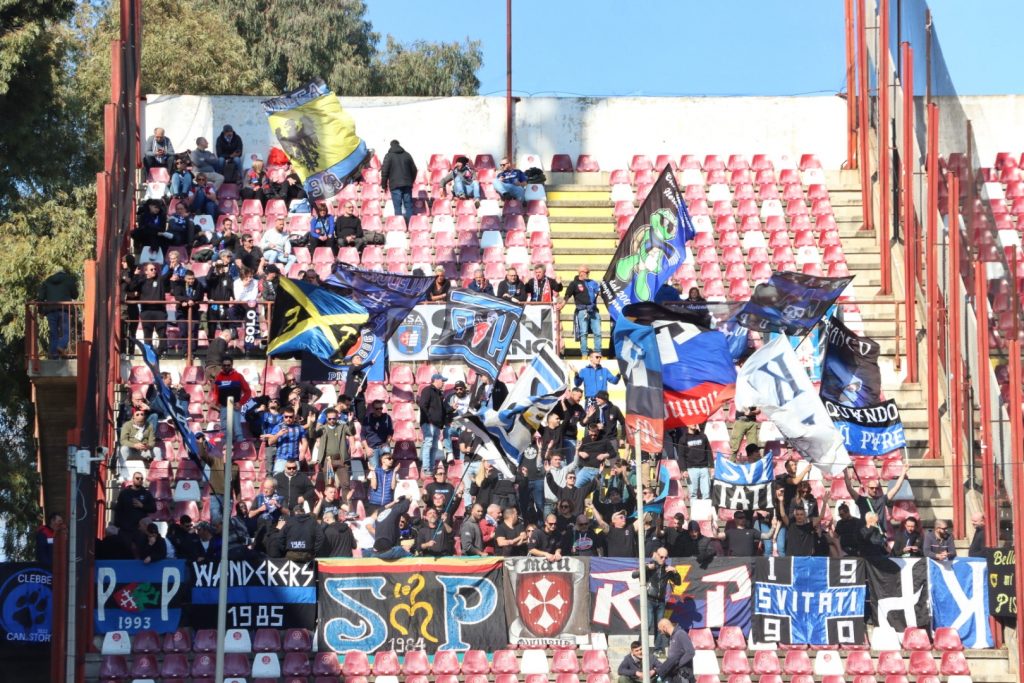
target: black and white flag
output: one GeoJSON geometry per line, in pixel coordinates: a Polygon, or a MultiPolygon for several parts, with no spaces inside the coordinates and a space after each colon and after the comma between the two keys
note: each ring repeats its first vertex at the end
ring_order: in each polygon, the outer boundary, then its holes
{"type": "Polygon", "coordinates": [[[929,605],[928,576],[927,561],[922,558],[892,559],[885,558],[865,558],[868,589],[868,622],[877,626],[887,626],[899,632],[909,628],[929,628],[931,620],[929,605]]]}

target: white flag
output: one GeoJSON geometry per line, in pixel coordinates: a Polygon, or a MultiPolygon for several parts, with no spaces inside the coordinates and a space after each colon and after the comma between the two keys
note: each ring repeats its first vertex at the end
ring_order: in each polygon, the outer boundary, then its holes
{"type": "Polygon", "coordinates": [[[776,426],[793,448],[820,468],[834,475],[840,474],[851,462],[842,437],[836,428],[804,369],[800,364],[787,337],[781,335],[750,356],[738,374],[735,396],[736,405],[740,407],[759,407],[776,426]]]}

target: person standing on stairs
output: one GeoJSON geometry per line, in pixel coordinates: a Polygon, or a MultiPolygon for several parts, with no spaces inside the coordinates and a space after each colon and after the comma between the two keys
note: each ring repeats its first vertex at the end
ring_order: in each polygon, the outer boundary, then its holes
{"type": "Polygon", "coordinates": [[[580,342],[581,357],[585,357],[589,354],[588,343],[588,337],[593,337],[595,351],[600,353],[602,346],[601,319],[598,309],[600,287],[598,283],[589,277],[589,269],[585,264],[579,267],[577,276],[571,281],[566,290],[565,297],[565,304],[572,300],[576,307],[574,318],[574,337],[580,342]]]}

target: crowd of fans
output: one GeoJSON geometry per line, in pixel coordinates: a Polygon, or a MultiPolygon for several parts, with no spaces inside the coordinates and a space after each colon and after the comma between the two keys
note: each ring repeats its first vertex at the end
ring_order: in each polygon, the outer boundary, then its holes
{"type": "MultiPolygon", "coordinates": [[[[436,375],[418,391],[420,434],[418,467],[410,467],[409,450],[397,452],[394,425],[384,401],[365,402],[361,374],[352,373],[335,405],[325,406],[315,385],[291,381],[275,395],[254,395],[244,377],[233,368],[231,343],[248,302],[275,300],[278,278],[292,269],[295,248],[362,247],[376,239],[364,232],[353,202],[342,202],[337,216],[324,205],[304,206],[301,182],[290,172],[274,183],[259,159],[244,167],[242,139],[225,125],[212,153],[202,137],[194,150],[178,155],[161,128],[146,142],[146,168],[168,168],[171,217],[165,199],[153,198],[142,206],[124,273],[129,338],[141,331],[162,350],[181,350],[166,344],[166,294],[173,296],[181,335],[195,351],[196,329],[205,323],[208,333],[206,397],[219,408],[222,433],[230,423],[236,441],[251,437],[263,454],[256,496],[236,503],[230,524],[231,553],[307,560],[315,557],[436,555],[565,556],[637,556],[686,558],[707,561],[718,555],[842,555],[952,558],[956,553],[946,520],[925,533],[913,516],[893,526],[890,493],[901,489],[910,462],[886,492],[878,481],[867,481],[863,495],[848,469],[845,484],[852,497],[831,514],[828,488],[819,500],[810,492],[810,464],[789,458],[775,482],[773,509],[738,511],[695,521],[683,512],[666,517],[651,511],[636,519],[637,494],[647,503],[662,500],[656,467],[645,468],[638,487],[631,453],[624,443],[624,416],[609,398],[608,387],[622,379],[602,365],[598,287],[585,265],[567,287],[539,264],[524,282],[512,268],[496,290],[480,269],[465,287],[514,300],[576,305],[574,321],[586,363],[573,378],[573,386],[544,420],[518,466],[507,472],[480,457],[480,444],[456,419],[500,399],[508,389],[500,382],[469,385],[436,375]],[[270,217],[259,242],[236,230],[234,215],[223,215],[212,230],[197,227],[195,215],[219,215],[217,192],[225,182],[240,184],[243,199],[283,199],[296,210],[312,211],[309,230],[300,241],[288,233],[285,217],[270,217]],[[188,261],[213,259],[209,274],[197,278],[188,261]],[[144,260],[157,251],[167,256],[160,263],[144,260]],[[235,398],[236,412],[227,411],[227,398],[235,398]]],[[[225,479],[223,455],[199,434],[200,456],[207,466],[211,521],[194,524],[188,515],[172,521],[163,539],[152,519],[157,503],[137,473],[118,496],[113,522],[101,546],[107,557],[211,559],[219,543],[225,479]]],[[[715,458],[730,457],[741,464],[761,458],[757,407],[738,407],[730,436],[730,454],[714,454],[702,424],[671,432],[663,458],[674,459],[686,475],[691,501],[710,498],[715,458]]],[[[127,392],[121,418],[118,473],[125,478],[130,460],[161,460],[155,430],[171,411],[156,396],[138,397],[127,392]]],[[[381,168],[381,183],[391,191],[396,212],[411,217],[415,162],[394,140],[381,168]]],[[[480,198],[480,184],[468,158],[459,157],[439,188],[459,198],[480,198]]],[[[493,187],[506,199],[521,199],[526,177],[503,159],[493,187]]],[[[438,267],[427,301],[443,302],[453,284],[438,267]]],[[[312,283],[320,280],[312,268],[299,274],[312,283]]],[[[189,399],[179,384],[173,391],[186,406],[189,399]]]]}

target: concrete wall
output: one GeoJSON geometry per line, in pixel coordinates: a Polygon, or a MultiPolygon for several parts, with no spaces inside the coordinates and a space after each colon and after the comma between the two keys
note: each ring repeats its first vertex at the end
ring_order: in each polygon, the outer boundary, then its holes
{"type": "MultiPolygon", "coordinates": [[[[554,153],[595,155],[604,170],[625,167],[633,154],[694,154],[765,153],[776,159],[786,155],[797,161],[801,153],[814,152],[827,168],[838,168],[845,159],[846,103],[836,96],[816,97],[682,98],[525,98],[516,105],[515,132],[517,154],[538,153],[546,167],[554,153]]],[[[425,162],[431,153],[502,154],[505,136],[505,102],[501,97],[468,97],[464,98],[341,98],[342,105],[356,118],[358,134],[382,156],[392,138],[398,138],[409,152],[425,162]]],[[[266,154],[272,139],[258,97],[218,96],[151,95],[147,97],[144,126],[147,132],[158,126],[164,127],[178,150],[192,148],[197,135],[213,139],[225,123],[231,123],[245,141],[247,153],[266,154]]]]}

